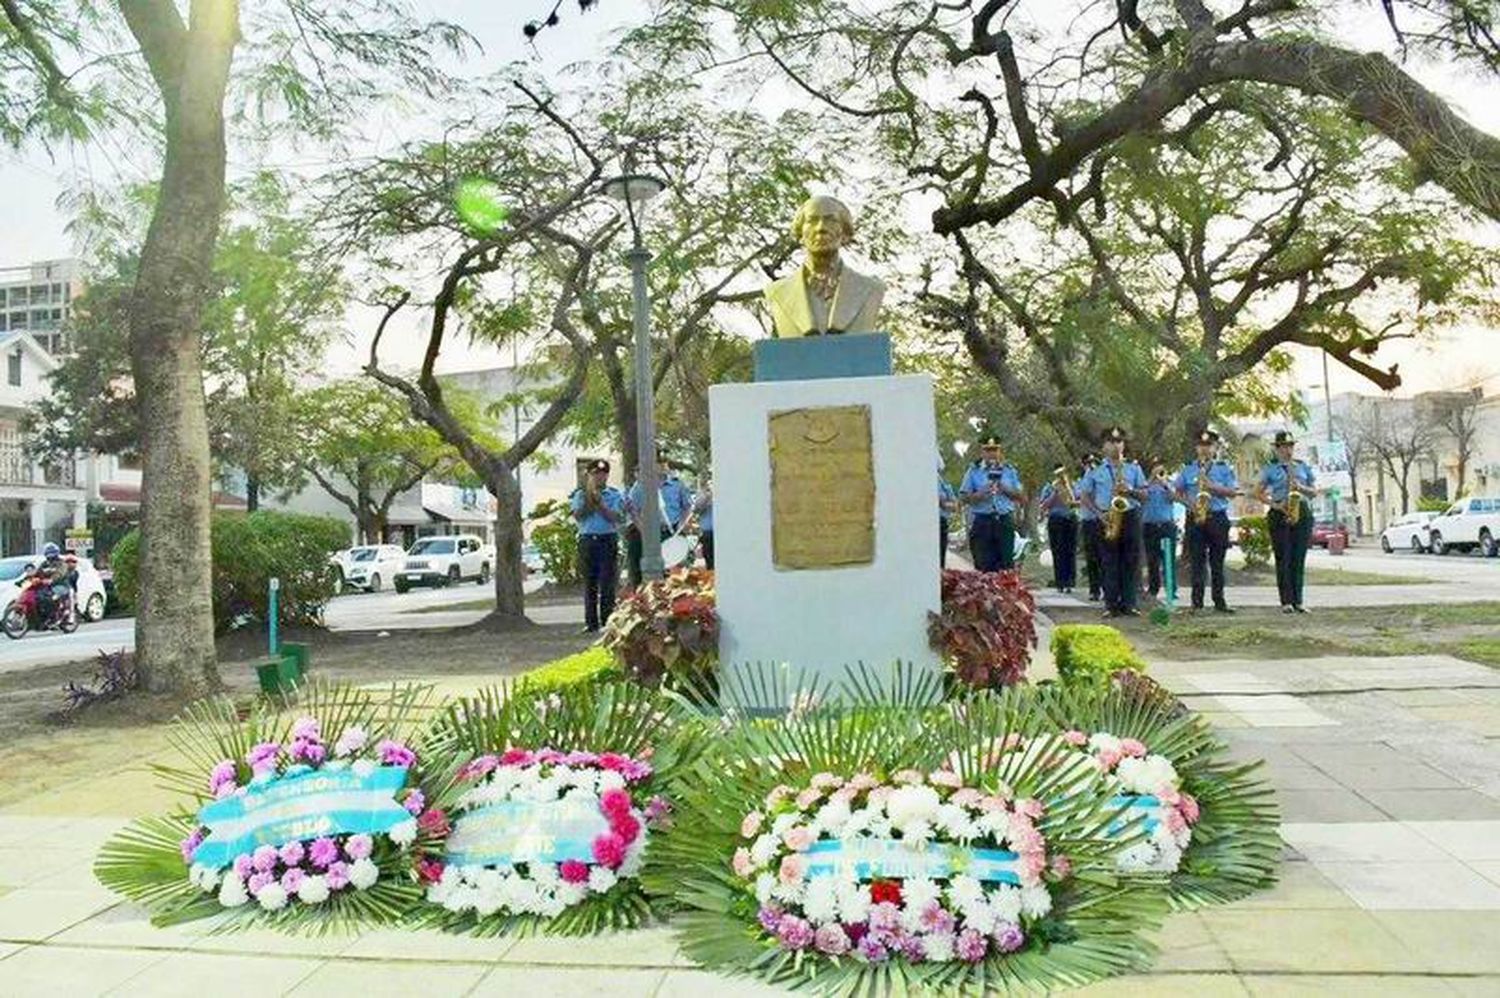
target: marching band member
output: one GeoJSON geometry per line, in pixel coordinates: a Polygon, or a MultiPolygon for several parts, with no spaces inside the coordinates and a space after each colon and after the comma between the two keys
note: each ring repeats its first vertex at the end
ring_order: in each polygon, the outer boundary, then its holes
{"type": "Polygon", "coordinates": [[[1205,575],[1211,577],[1212,602],[1217,613],[1234,613],[1227,603],[1225,581],[1225,557],[1229,544],[1230,523],[1228,517],[1229,499],[1239,493],[1237,477],[1232,465],[1214,457],[1220,438],[1214,431],[1204,430],[1195,442],[1196,460],[1184,465],[1176,478],[1177,497],[1188,509],[1186,531],[1192,590],[1191,605],[1195,610],[1204,608],[1205,575]]]}
{"type": "Polygon", "coordinates": [[[600,459],[589,465],[584,484],[570,495],[570,508],[578,528],[580,555],[585,587],[585,631],[591,633],[597,632],[613,611],[618,583],[618,534],[620,525],[627,520],[626,499],[620,491],[607,484],[610,462],[600,459]]]}
{"type": "Polygon", "coordinates": [[[1112,426],[1102,437],[1104,458],[1086,477],[1083,483],[1082,503],[1100,516],[1103,592],[1108,617],[1140,615],[1136,606],[1141,540],[1140,505],[1146,494],[1146,477],[1138,464],[1123,457],[1127,434],[1121,426],[1112,426]]]}
{"type": "MultiPolygon", "coordinates": [[[[1086,573],[1089,585],[1089,601],[1096,602],[1102,598],[1101,543],[1102,522],[1097,512],[1080,502],[1078,509],[1078,515],[1086,573]]],[[[1081,501],[1085,480],[1098,463],[1097,455],[1088,454],[1080,464],[1080,475],[1073,487],[1074,498],[1081,501]]]]}
{"type": "Polygon", "coordinates": [[[1070,593],[1076,582],[1076,559],[1078,540],[1077,500],[1074,487],[1068,478],[1065,466],[1060,466],[1053,472],[1053,479],[1044,486],[1040,494],[1040,507],[1046,517],[1049,548],[1052,554],[1053,587],[1057,592],[1070,593]]]}
{"type": "Polygon", "coordinates": [[[1275,460],[1266,466],[1260,478],[1258,499],[1268,505],[1267,521],[1276,565],[1278,590],[1283,613],[1308,613],[1303,604],[1305,564],[1313,523],[1312,511],[1307,508],[1307,499],[1320,494],[1311,465],[1293,458],[1295,439],[1289,431],[1277,431],[1274,438],[1275,460]]]}
{"type": "Polygon", "coordinates": [[[990,435],[981,442],[982,457],[969,468],[960,487],[960,498],[972,515],[970,530],[970,549],[976,570],[989,572],[1010,570],[1014,563],[1015,524],[1014,515],[1016,504],[1023,496],[1019,474],[1014,466],[1004,461],[1001,443],[997,436],[990,435]]]}
{"type": "MultiPolygon", "coordinates": [[[[1147,486],[1146,497],[1142,511],[1142,526],[1149,595],[1153,600],[1158,599],[1164,583],[1165,571],[1165,559],[1161,541],[1168,540],[1174,548],[1177,535],[1174,504],[1174,487],[1167,475],[1164,464],[1159,460],[1151,460],[1152,474],[1147,486]]],[[[1175,580],[1171,598],[1176,600],[1175,580]]]]}

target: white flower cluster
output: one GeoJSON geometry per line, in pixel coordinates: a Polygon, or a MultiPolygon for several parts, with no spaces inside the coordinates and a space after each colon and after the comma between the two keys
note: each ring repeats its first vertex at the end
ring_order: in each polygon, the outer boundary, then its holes
{"type": "Polygon", "coordinates": [[[482,917],[503,911],[552,918],[585,899],[590,893],[601,894],[610,890],[618,881],[617,873],[599,865],[590,866],[587,882],[568,883],[561,879],[559,864],[533,862],[526,865],[525,874],[513,867],[447,866],[439,882],[431,885],[427,892],[428,900],[454,913],[471,911],[482,917]]]}
{"type": "Polygon", "coordinates": [[[626,781],[623,775],[615,771],[582,767],[528,765],[524,766],[500,766],[460,797],[456,805],[460,811],[509,800],[536,803],[549,803],[558,799],[588,801],[597,804],[600,795],[609,789],[625,789],[626,781]]]}
{"type": "Polygon", "coordinates": [[[1158,806],[1134,808],[1127,818],[1137,812],[1156,822],[1147,837],[1124,850],[1117,860],[1117,867],[1124,871],[1174,872],[1180,866],[1184,852],[1191,842],[1192,830],[1179,808],[1181,779],[1171,760],[1164,756],[1146,751],[1140,743],[1102,732],[1089,736],[1088,749],[1100,763],[1106,783],[1115,794],[1157,797],[1158,806]]]}

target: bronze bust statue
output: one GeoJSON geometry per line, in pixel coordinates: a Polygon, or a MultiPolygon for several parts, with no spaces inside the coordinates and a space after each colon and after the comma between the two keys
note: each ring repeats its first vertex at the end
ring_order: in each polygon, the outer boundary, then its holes
{"type": "Polygon", "coordinates": [[[813,335],[875,332],[884,289],[880,280],[853,271],[841,260],[840,251],[854,236],[854,218],[846,205],[831,196],[812,196],[799,208],[792,225],[792,232],[805,249],[804,264],[791,274],[769,284],[764,292],[772,314],[776,338],[789,338],[813,335]]]}

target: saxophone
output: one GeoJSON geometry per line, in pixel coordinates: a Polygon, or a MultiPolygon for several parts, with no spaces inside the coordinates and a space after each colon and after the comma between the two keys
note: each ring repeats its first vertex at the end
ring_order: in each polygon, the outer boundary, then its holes
{"type": "Polygon", "coordinates": [[[1058,494],[1063,496],[1070,507],[1079,505],[1074,493],[1073,486],[1067,474],[1066,466],[1059,466],[1054,469],[1054,487],[1058,494]]]}
{"type": "Polygon", "coordinates": [[[1124,518],[1129,509],[1129,502],[1125,495],[1126,491],[1124,482],[1116,481],[1113,497],[1105,519],[1104,539],[1110,542],[1118,540],[1123,529],[1124,518]]]}
{"type": "Polygon", "coordinates": [[[1289,525],[1295,526],[1299,523],[1303,513],[1304,501],[1303,495],[1294,488],[1290,488],[1286,504],[1286,520],[1289,525]]]}
{"type": "MultiPolygon", "coordinates": [[[[1196,492],[1193,510],[1193,516],[1195,524],[1202,525],[1206,523],[1209,515],[1212,495],[1200,482],[1200,489],[1196,492]]],[[[1206,473],[1200,463],[1199,468],[1199,477],[1206,480],[1206,473]]]]}

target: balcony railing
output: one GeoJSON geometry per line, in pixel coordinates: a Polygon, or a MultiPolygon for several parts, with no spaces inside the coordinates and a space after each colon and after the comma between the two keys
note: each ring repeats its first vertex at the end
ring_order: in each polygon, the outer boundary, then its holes
{"type": "Polygon", "coordinates": [[[73,487],[77,486],[76,469],[72,462],[60,467],[42,467],[40,475],[36,474],[36,464],[25,452],[22,446],[12,443],[0,443],[0,485],[43,485],[73,487]]]}

